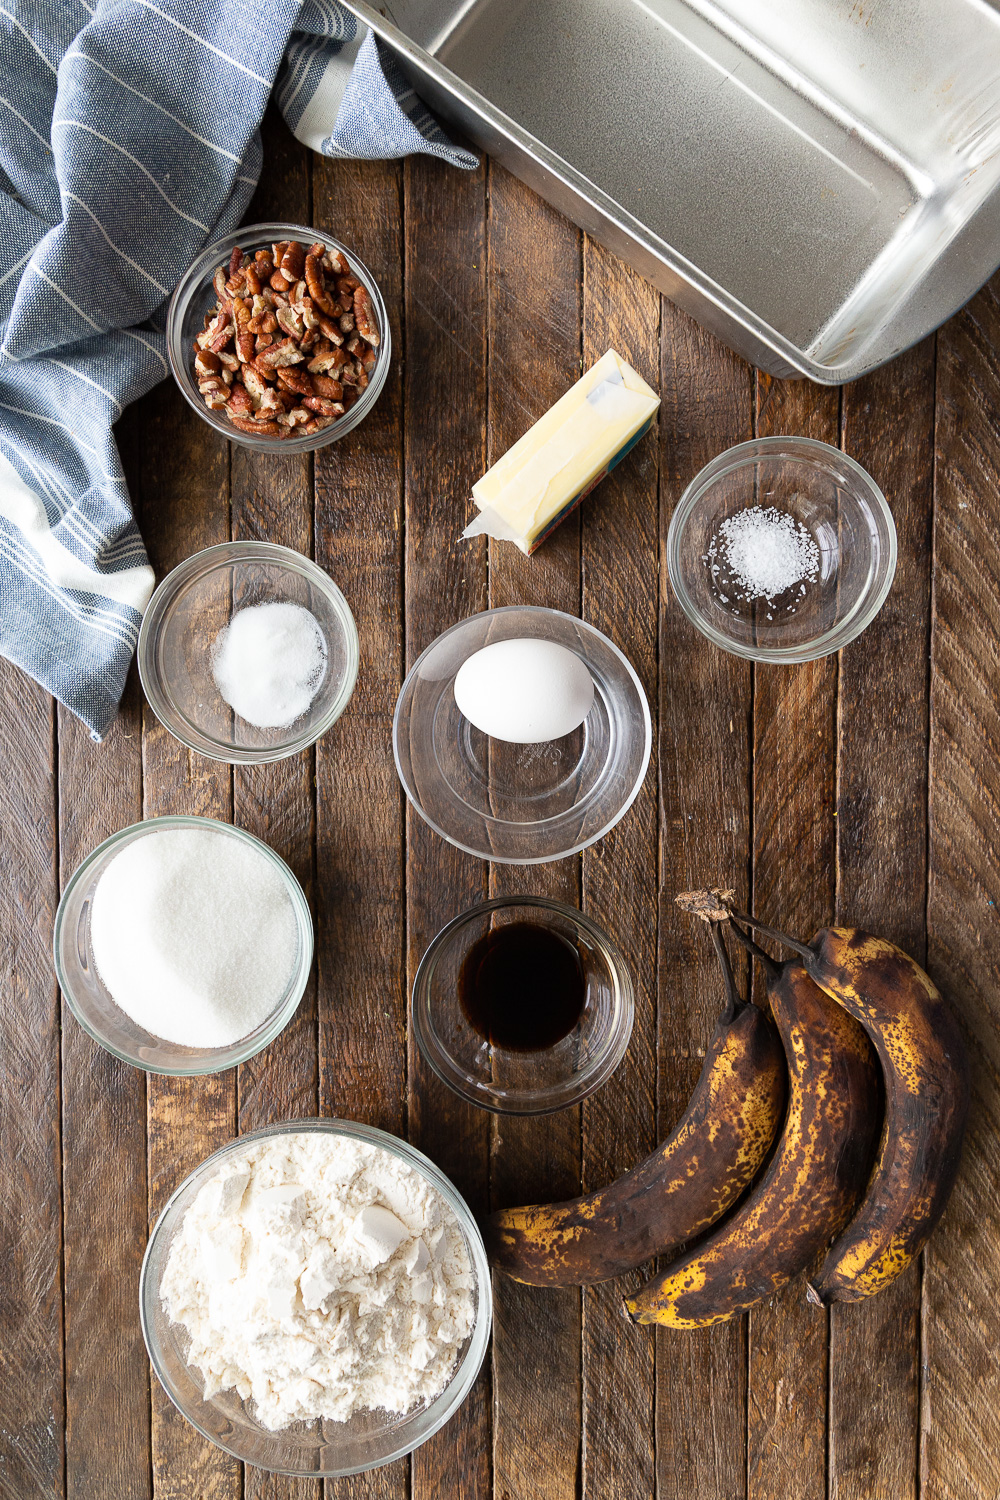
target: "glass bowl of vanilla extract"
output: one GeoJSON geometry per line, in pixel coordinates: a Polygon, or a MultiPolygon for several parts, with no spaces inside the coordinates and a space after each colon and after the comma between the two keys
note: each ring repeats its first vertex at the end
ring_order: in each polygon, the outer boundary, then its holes
{"type": "Polygon", "coordinates": [[[421,960],[414,983],[411,1004],[414,1035],[423,1056],[435,1074],[461,1097],[492,1112],[525,1115],[549,1113],[580,1101],[601,1086],[617,1068],[627,1050],[634,1018],[634,987],[625,961],[611,938],[583,912],[547,898],[522,896],[486,901],[462,913],[438,933],[421,960]]]}

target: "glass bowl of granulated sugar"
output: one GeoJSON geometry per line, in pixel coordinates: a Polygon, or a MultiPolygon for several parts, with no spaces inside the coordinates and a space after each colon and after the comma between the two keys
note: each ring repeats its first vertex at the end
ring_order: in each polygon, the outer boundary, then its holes
{"type": "Polygon", "coordinates": [[[279,1124],[238,1138],[207,1159],[175,1190],[156,1222],[143,1263],[139,1298],[143,1332],[154,1372],[179,1411],[203,1436],[237,1458],[267,1470],[308,1477],[343,1477],[387,1464],[413,1451],[447,1423],[472,1390],[488,1347],[492,1318],[490,1273],[480,1233],[467,1204],[438,1167],[405,1141],[361,1123],[312,1119],[279,1124]]]}
{"type": "Polygon", "coordinates": [[[179,816],[151,819],[124,829],[101,844],[81,864],[64,890],[56,915],[53,946],[56,975],[69,1007],[82,1027],[107,1050],[134,1066],[153,1073],[191,1075],[218,1072],[242,1063],[268,1045],[290,1022],[308,983],[313,951],[313,923],[306,898],[290,867],[268,846],[242,830],[213,819],[179,816]]]}
{"type": "Polygon", "coordinates": [[[671,519],[667,544],[668,573],[678,601],[691,622],[718,647],[755,661],[789,665],[834,653],[860,635],[882,607],[894,577],[897,549],[896,530],[884,495],[869,474],[848,455],[824,443],[800,437],[771,437],[745,442],[722,453],[697,474],[683,494],[671,519]]]}
{"type": "Polygon", "coordinates": [[[138,642],[138,663],[143,688],[156,717],[181,743],[202,754],[231,764],[277,761],[308,747],[329,730],[347,706],[356,682],[359,659],[358,635],[350,607],[332,578],[306,556],[273,543],[237,541],[213,546],[186,559],[159,584],[145,613],[138,642]]]}

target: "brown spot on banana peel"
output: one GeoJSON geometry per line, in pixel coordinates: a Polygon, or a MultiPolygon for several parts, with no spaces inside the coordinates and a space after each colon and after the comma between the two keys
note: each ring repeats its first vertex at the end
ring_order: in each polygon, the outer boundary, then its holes
{"type": "Polygon", "coordinates": [[[725,1321],[777,1290],[807,1267],[849,1218],[870,1169],[881,1114],[877,1064],[863,1029],[813,982],[798,959],[780,966],[768,961],[768,993],[773,1014],[785,1045],[790,1077],[789,1107],[781,1140],[763,1178],[742,1206],[714,1233],[624,1303],[634,1322],[692,1329],[725,1321]]]}
{"type": "Polygon", "coordinates": [[[492,1215],[483,1228],[492,1263],[515,1280],[538,1286],[590,1284],[614,1277],[702,1232],[738,1200],[760,1167],[777,1133],[786,1097],[784,1052],[774,1026],[755,1005],[731,1004],[717,1026],[687,1111],[671,1137],[632,1171],[601,1191],[568,1202],[508,1209],[492,1215]]]}
{"type": "Polygon", "coordinates": [[[886,1081],[886,1127],[868,1190],[856,1215],[833,1246],[809,1288],[815,1302],[854,1301],[876,1293],[897,1277],[917,1256],[943,1213],[958,1170],[969,1102],[969,1071],[966,1047],[955,1014],[922,968],[894,944],[856,929],[821,929],[809,946],[812,957],[808,966],[819,984],[864,1025],[879,1054],[886,1081]]]}

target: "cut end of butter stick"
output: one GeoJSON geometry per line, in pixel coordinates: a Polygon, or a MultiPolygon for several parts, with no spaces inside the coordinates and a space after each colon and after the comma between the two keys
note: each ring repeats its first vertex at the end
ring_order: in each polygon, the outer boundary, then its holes
{"type": "Polygon", "coordinates": [[[514,543],[529,555],[607,474],[650,427],[660,401],[656,393],[614,350],[608,351],[473,487],[473,498],[480,512],[462,534],[465,540],[482,534],[514,543]]]}

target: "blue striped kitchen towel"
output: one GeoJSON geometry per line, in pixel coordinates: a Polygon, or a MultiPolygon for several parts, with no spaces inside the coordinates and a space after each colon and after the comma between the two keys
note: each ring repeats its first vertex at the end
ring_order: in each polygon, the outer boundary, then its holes
{"type": "Polygon", "coordinates": [[[369,32],[333,0],[96,0],[0,0],[0,650],[77,714],[99,740],[115,716],[154,579],[134,519],[111,426],[126,405],[168,374],[162,329],[169,293],[203,245],[241,223],[261,167],[259,124],[272,88],[289,124],[309,146],[332,156],[396,158],[420,150],[470,168],[476,159],[449,143],[369,32]]]}

